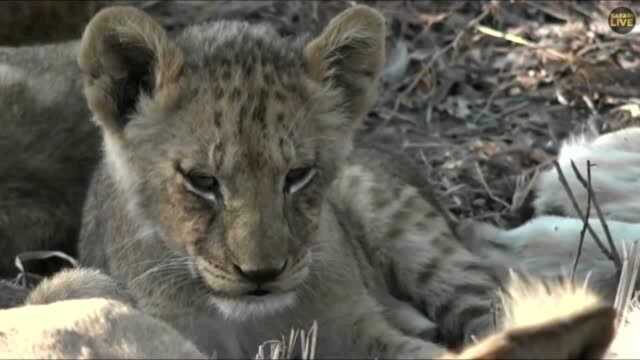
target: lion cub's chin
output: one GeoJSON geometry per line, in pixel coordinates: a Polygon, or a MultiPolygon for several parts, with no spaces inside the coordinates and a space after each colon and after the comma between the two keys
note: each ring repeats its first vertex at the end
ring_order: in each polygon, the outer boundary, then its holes
{"type": "Polygon", "coordinates": [[[222,297],[211,295],[210,301],[222,314],[225,318],[230,319],[243,320],[252,317],[260,317],[272,314],[295,305],[297,298],[295,290],[286,292],[266,295],[264,296],[245,296],[234,298],[222,297]]]}
{"type": "Polygon", "coordinates": [[[289,292],[278,293],[261,296],[243,296],[234,298],[222,297],[211,295],[210,302],[222,313],[225,318],[230,319],[243,320],[250,317],[260,317],[272,314],[284,310],[293,306],[296,302],[297,296],[295,291],[287,291],[289,292]]]}

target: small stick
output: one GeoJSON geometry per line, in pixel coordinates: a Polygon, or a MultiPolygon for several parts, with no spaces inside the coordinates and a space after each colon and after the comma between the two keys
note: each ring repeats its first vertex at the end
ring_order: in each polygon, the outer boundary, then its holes
{"type": "Polygon", "coordinates": [[[465,28],[458,32],[452,42],[451,42],[444,47],[438,50],[431,58],[426,65],[422,66],[421,70],[410,84],[397,98],[394,104],[393,112],[397,112],[399,108],[401,99],[404,98],[414,90],[422,79],[429,72],[436,61],[450,50],[458,46],[458,44],[466,33],[491,13],[491,6],[487,6],[480,15],[470,21],[465,27],[465,28]]]}
{"type": "MultiPolygon", "coordinates": [[[[589,190],[587,193],[587,205],[585,217],[583,219],[583,226],[580,233],[579,243],[571,274],[571,282],[573,283],[575,279],[575,275],[583,247],[584,239],[586,232],[590,216],[591,206],[591,193],[589,190]]],[[[587,160],[587,184],[590,189],[591,187],[591,165],[590,160],[587,160]]]]}
{"type": "Polygon", "coordinates": [[[481,25],[475,25],[475,28],[482,33],[494,37],[503,39],[513,43],[536,49],[541,50],[555,57],[566,61],[570,61],[572,60],[571,56],[566,55],[552,48],[544,47],[525,39],[522,37],[512,33],[507,33],[493,29],[489,27],[481,25]]]}
{"type": "Polygon", "coordinates": [[[480,179],[480,181],[485,190],[491,199],[503,205],[506,209],[510,209],[510,205],[506,202],[498,197],[494,195],[492,191],[488,185],[480,168],[477,161],[474,164],[480,179]]]}
{"type": "Polygon", "coordinates": [[[592,188],[589,186],[578,170],[574,162],[571,160],[571,165],[576,177],[580,182],[584,186],[588,192],[593,202],[593,205],[605,233],[608,242],[610,247],[610,253],[613,257],[614,262],[618,271],[621,271],[622,263],[618,252],[612,238],[608,225],[605,220],[602,212],[597,202],[597,200],[592,188]]]}
{"type": "MultiPolygon", "coordinates": [[[[584,214],[583,214],[571,189],[557,160],[553,160],[553,164],[558,174],[559,179],[573,206],[576,212],[580,218],[584,218],[584,214]]],[[[597,234],[592,228],[588,222],[586,224],[589,233],[605,256],[612,261],[614,261],[614,259],[601,241],[597,234]]]]}

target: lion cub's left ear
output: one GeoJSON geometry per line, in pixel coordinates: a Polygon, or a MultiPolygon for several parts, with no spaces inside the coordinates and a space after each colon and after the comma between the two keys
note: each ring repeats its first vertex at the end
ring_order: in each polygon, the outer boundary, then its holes
{"type": "Polygon", "coordinates": [[[166,103],[174,97],[158,95],[162,89],[165,93],[177,81],[182,70],[183,58],[182,52],[169,38],[166,32],[158,22],[139,9],[129,6],[112,6],[101,10],[88,24],[82,37],[78,61],[84,80],[84,89],[89,107],[94,114],[94,118],[108,133],[120,136],[131,115],[136,113],[139,104],[144,95],[155,96],[166,103]]]}
{"type": "Polygon", "coordinates": [[[304,54],[308,73],[316,80],[324,82],[331,81],[332,85],[342,91],[345,109],[351,119],[356,120],[366,113],[376,97],[377,83],[385,61],[385,19],[379,12],[369,7],[360,5],[349,8],[333,18],[320,35],[309,43],[304,50],[304,54]]]}

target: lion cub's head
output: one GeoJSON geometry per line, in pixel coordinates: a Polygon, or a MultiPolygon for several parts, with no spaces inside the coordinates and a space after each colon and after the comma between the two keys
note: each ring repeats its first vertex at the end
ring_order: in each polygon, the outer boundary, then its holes
{"type": "Polygon", "coordinates": [[[214,303],[227,313],[243,313],[281,307],[294,299],[295,290],[309,272],[309,250],[317,230],[324,194],[350,149],[352,132],[375,98],[375,88],[384,60],[385,21],[379,13],[365,6],[356,6],[345,11],[332,20],[318,37],[310,41],[282,39],[270,27],[231,22],[222,22],[190,28],[174,40],[151,18],[135,8],[112,7],[102,11],[90,22],[83,36],[79,61],[85,80],[85,92],[95,120],[103,130],[106,166],[122,193],[129,200],[128,215],[151,225],[158,239],[180,254],[189,255],[191,271],[209,291],[214,303]]]}

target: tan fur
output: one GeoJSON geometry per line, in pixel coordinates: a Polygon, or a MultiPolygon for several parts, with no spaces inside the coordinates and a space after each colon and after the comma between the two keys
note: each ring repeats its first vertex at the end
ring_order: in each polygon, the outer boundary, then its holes
{"type": "Polygon", "coordinates": [[[609,354],[605,355],[615,333],[615,310],[606,304],[585,287],[578,287],[566,281],[559,281],[554,284],[536,281],[526,281],[515,275],[506,292],[502,297],[503,309],[506,314],[500,332],[485,339],[457,354],[451,353],[443,355],[442,359],[545,359],[608,358],[609,354]]]}
{"type": "Polygon", "coordinates": [[[585,285],[579,286],[567,280],[562,280],[541,282],[537,280],[526,280],[517,274],[512,274],[511,282],[506,292],[501,295],[502,310],[504,314],[502,318],[503,328],[536,326],[545,323],[551,319],[570,318],[589,309],[604,306],[604,302],[585,285]]]}
{"type": "Polygon", "coordinates": [[[356,5],[334,18],[316,39],[283,39],[269,26],[226,21],[189,28],[172,40],[152,18],[135,9],[114,7],[100,13],[90,22],[83,37],[79,57],[88,104],[103,133],[105,156],[94,177],[85,208],[80,248],[80,262],[105,270],[129,288],[145,311],[170,323],[205,352],[234,357],[252,356],[257,345],[293,328],[307,328],[317,319],[321,356],[431,357],[443,351],[434,338],[454,347],[491,330],[490,307],[507,269],[473,255],[456,242],[413,163],[373,139],[351,139],[373,101],[384,60],[385,19],[375,10],[356,5]],[[207,184],[204,191],[194,184],[194,173],[207,184]],[[298,178],[292,175],[300,168],[311,168],[298,178]]]}
{"type": "Polygon", "coordinates": [[[606,358],[626,359],[640,358],[640,346],[638,346],[638,339],[640,335],[640,304],[637,297],[628,304],[623,317],[620,321],[615,338],[609,349],[606,358]]]}
{"type": "Polygon", "coordinates": [[[33,290],[29,294],[25,301],[26,305],[44,305],[66,300],[75,299],[104,298],[135,306],[135,299],[120,285],[116,283],[110,278],[97,270],[89,269],[60,270],[54,277],[45,279],[33,290]]]}
{"type": "Polygon", "coordinates": [[[194,358],[203,359],[207,358],[196,350],[195,346],[162,321],[150,317],[135,309],[130,302],[131,298],[110,279],[97,271],[80,269],[66,271],[41,284],[34,290],[25,306],[0,311],[0,358],[13,359],[43,358],[58,359],[68,358],[83,359],[106,358],[194,358]],[[64,299],[56,301],[63,294],[64,299]]]}

